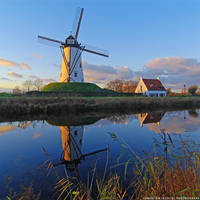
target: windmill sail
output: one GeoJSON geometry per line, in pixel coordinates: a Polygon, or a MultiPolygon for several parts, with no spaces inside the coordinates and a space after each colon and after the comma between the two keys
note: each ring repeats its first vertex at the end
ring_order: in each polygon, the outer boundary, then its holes
{"type": "Polygon", "coordinates": [[[65,43],[61,41],[49,38],[42,36],[38,35],[38,39],[46,40],[52,42],[58,43],[62,45],[66,44],[65,43]]]}
{"type": "Polygon", "coordinates": [[[85,8],[78,8],[76,13],[72,29],[72,34],[75,38],[76,39],[77,39],[80,27],[81,22],[84,9],[85,8]]]}
{"type": "Polygon", "coordinates": [[[84,51],[95,54],[102,56],[109,57],[109,52],[106,50],[95,47],[90,45],[84,44],[85,45],[81,45],[81,49],[84,51]]]}

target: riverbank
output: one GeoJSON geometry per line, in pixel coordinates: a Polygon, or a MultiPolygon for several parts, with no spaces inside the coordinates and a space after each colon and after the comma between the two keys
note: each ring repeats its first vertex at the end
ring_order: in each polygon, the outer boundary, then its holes
{"type": "MultiPolygon", "coordinates": [[[[15,98],[9,97],[11,98],[0,98],[0,121],[14,118],[21,119],[26,118],[31,116],[32,118],[42,116],[58,116],[62,114],[69,115],[76,115],[88,113],[130,113],[154,111],[159,109],[166,110],[190,109],[191,108],[200,108],[200,97],[165,97],[161,98],[143,97],[49,97],[51,98],[43,97],[23,97],[15,98]]],[[[40,119],[45,118],[46,117],[41,117],[40,119]]]]}

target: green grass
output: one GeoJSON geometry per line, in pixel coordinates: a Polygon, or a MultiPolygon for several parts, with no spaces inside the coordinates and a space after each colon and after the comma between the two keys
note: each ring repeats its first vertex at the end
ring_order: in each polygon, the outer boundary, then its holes
{"type": "Polygon", "coordinates": [[[44,92],[51,92],[49,91],[58,92],[104,92],[108,90],[106,90],[101,88],[95,84],[91,83],[84,83],[74,82],[66,83],[62,83],[54,82],[56,83],[51,83],[45,86],[44,87],[42,90],[44,92]]]}
{"type": "Polygon", "coordinates": [[[0,93],[0,97],[12,97],[12,94],[8,93],[0,93]]]}

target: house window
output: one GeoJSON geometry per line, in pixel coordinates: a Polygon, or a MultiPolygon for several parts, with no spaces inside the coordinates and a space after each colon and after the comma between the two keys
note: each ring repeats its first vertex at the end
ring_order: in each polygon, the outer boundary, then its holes
{"type": "Polygon", "coordinates": [[[80,63],[80,68],[82,68],[82,65],[80,63]]]}
{"type": "Polygon", "coordinates": [[[142,92],[142,86],[140,86],[141,94],[142,92]]]}
{"type": "Polygon", "coordinates": [[[77,72],[75,72],[74,75],[74,77],[77,77],[77,72]]]}
{"type": "Polygon", "coordinates": [[[160,95],[161,97],[165,95],[163,94],[162,92],[160,95]]]}

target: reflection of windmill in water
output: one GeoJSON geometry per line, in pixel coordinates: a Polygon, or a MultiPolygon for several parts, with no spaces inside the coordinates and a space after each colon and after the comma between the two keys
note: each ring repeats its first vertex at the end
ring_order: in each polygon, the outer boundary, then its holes
{"type": "Polygon", "coordinates": [[[70,171],[74,171],[78,172],[78,164],[88,156],[96,154],[108,150],[108,148],[106,148],[92,152],[86,154],[82,154],[82,143],[84,127],[82,126],[60,126],[61,136],[62,140],[62,144],[63,152],[59,163],[53,165],[55,166],[62,165],[60,164],[65,164],[66,168],[70,171]]]}
{"type": "Polygon", "coordinates": [[[66,126],[60,126],[61,136],[62,140],[63,156],[61,157],[61,161],[65,162],[66,165],[68,169],[72,169],[73,170],[80,161],[80,159],[82,155],[81,150],[82,144],[83,130],[83,126],[70,127],[66,126]]]}
{"type": "Polygon", "coordinates": [[[83,45],[77,41],[78,36],[81,22],[84,9],[83,8],[78,11],[78,12],[74,22],[73,29],[70,35],[66,38],[65,42],[60,41],[41,36],[38,36],[38,38],[44,40],[52,42],[59,45],[61,49],[63,58],[62,61],[62,66],[60,78],[60,82],[84,82],[83,72],[82,68],[81,57],[82,51],[84,51],[102,56],[108,57],[108,55],[107,51],[86,45],[83,45]]]}
{"type": "Polygon", "coordinates": [[[140,122],[140,125],[142,128],[143,124],[156,124],[158,127],[162,118],[165,114],[165,112],[153,112],[151,113],[141,113],[137,114],[137,116],[140,122]]]}

